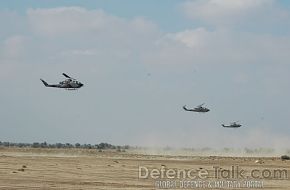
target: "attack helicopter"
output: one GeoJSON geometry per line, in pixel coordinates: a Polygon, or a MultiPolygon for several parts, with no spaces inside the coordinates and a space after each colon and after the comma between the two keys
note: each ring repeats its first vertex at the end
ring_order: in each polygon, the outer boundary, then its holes
{"type": "Polygon", "coordinates": [[[231,125],[226,125],[222,124],[222,127],[229,128],[238,128],[242,126],[240,123],[239,125],[237,120],[236,122],[233,122],[229,124],[231,125]]]}
{"type": "Polygon", "coordinates": [[[69,90],[75,90],[80,88],[85,85],[82,84],[82,83],[71,77],[64,73],[61,74],[67,78],[67,79],[63,81],[59,82],[59,84],[49,84],[45,81],[42,79],[40,79],[43,83],[45,86],[46,87],[63,88],[69,90]]]}
{"type": "Polygon", "coordinates": [[[205,107],[203,107],[204,103],[192,109],[190,109],[186,108],[186,105],[183,106],[183,108],[185,111],[198,112],[203,113],[208,112],[211,110],[205,107]]]}

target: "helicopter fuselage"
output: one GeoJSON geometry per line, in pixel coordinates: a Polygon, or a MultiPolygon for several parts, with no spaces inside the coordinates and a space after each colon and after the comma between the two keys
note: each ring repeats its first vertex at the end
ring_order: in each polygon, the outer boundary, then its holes
{"type": "Polygon", "coordinates": [[[242,126],[239,124],[226,125],[222,124],[223,127],[228,128],[238,128],[242,126]]]}

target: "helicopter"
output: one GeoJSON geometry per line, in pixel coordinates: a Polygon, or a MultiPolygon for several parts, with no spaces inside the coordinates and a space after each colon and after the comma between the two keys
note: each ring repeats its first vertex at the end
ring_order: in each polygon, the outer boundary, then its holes
{"type": "Polygon", "coordinates": [[[71,77],[64,73],[61,74],[67,78],[67,79],[63,81],[59,82],[59,84],[49,84],[45,81],[42,79],[40,79],[43,83],[45,86],[46,87],[63,88],[69,90],[75,90],[82,87],[83,86],[85,86],[82,83],[71,77]]]}
{"type": "Polygon", "coordinates": [[[223,127],[228,128],[238,128],[242,126],[240,123],[239,125],[237,120],[236,122],[233,122],[229,124],[231,125],[226,125],[222,124],[223,127]]]}
{"type": "Polygon", "coordinates": [[[203,113],[208,112],[211,110],[205,107],[203,107],[204,103],[200,105],[193,109],[190,109],[186,108],[186,105],[183,106],[183,109],[186,111],[198,112],[203,113]]]}

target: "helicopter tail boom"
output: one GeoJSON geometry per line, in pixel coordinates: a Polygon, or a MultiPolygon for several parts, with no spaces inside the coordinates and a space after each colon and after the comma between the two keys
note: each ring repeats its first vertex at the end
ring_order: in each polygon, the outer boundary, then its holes
{"type": "Polygon", "coordinates": [[[43,83],[45,86],[46,87],[51,87],[62,88],[58,85],[50,85],[45,81],[42,79],[40,79],[43,83]]]}

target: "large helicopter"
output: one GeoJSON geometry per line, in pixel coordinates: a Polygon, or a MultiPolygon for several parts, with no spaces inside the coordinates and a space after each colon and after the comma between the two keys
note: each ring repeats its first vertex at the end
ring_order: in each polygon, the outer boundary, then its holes
{"type": "Polygon", "coordinates": [[[183,109],[186,111],[198,112],[203,113],[208,112],[211,110],[205,107],[203,107],[204,103],[200,105],[195,108],[191,109],[186,108],[186,105],[183,106],[183,109]]]}
{"type": "Polygon", "coordinates": [[[71,77],[64,73],[62,73],[67,79],[63,81],[59,82],[59,84],[49,84],[45,81],[42,79],[40,79],[46,87],[63,88],[69,90],[75,90],[82,87],[83,85],[82,83],[71,77]]]}
{"type": "Polygon", "coordinates": [[[239,125],[237,121],[235,122],[230,123],[230,125],[226,125],[222,124],[223,127],[228,128],[238,128],[242,126],[240,123],[239,125]]]}

